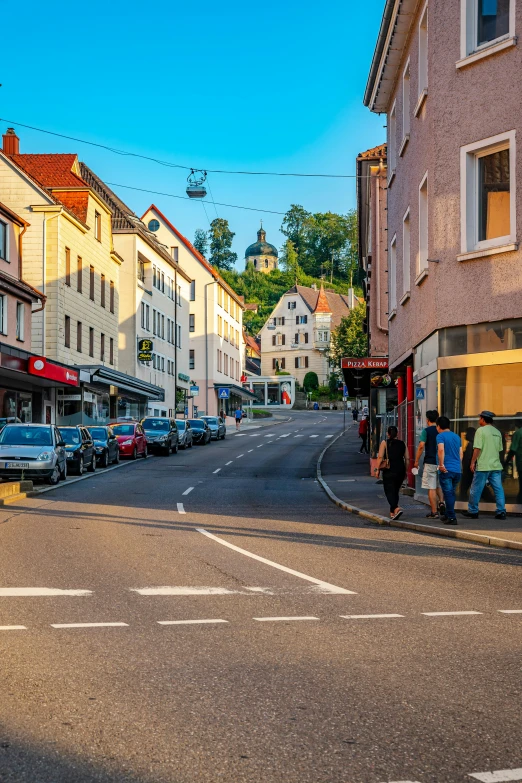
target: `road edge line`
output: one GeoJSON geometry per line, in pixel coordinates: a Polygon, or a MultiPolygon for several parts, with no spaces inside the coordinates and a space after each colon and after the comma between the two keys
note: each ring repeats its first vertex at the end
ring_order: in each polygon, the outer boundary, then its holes
{"type": "Polygon", "coordinates": [[[342,431],[324,447],[318,459],[316,469],[317,480],[331,501],[345,511],[370,520],[380,525],[419,532],[427,534],[459,539],[483,545],[516,550],[522,550],[522,543],[496,537],[484,535],[464,530],[460,530],[440,528],[397,520],[393,520],[378,514],[349,504],[338,498],[322,476],[321,463],[326,452],[338,439],[344,435],[346,431],[342,431]]]}

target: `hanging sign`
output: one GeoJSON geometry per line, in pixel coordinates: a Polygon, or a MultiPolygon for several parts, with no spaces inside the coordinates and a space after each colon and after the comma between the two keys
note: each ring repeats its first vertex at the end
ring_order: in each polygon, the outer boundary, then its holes
{"type": "Polygon", "coordinates": [[[138,361],[144,362],[148,362],[152,361],[153,341],[147,338],[138,340],[138,353],[137,355],[138,361]]]}
{"type": "Polygon", "coordinates": [[[199,395],[199,386],[195,385],[194,385],[190,387],[190,393],[192,397],[195,397],[199,395]]]}

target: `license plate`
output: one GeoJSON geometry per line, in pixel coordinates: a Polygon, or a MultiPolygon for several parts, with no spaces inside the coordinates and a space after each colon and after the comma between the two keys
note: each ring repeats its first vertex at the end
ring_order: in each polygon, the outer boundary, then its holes
{"type": "Polygon", "coordinates": [[[29,468],[29,463],[25,462],[6,462],[5,467],[8,468],[29,468]]]}

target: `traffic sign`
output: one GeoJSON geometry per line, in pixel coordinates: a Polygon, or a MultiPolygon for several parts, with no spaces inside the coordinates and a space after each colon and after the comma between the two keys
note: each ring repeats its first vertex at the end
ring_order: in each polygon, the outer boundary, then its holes
{"type": "Polygon", "coordinates": [[[195,385],[194,385],[190,387],[190,393],[192,397],[195,397],[199,395],[199,386],[195,385]]]}
{"type": "Polygon", "coordinates": [[[184,410],[184,414],[185,418],[188,418],[189,413],[189,409],[188,406],[185,406],[184,410]]]}
{"type": "Polygon", "coordinates": [[[425,398],[425,389],[423,388],[416,388],[415,393],[416,399],[419,400],[424,400],[425,398]]]}
{"type": "Polygon", "coordinates": [[[221,399],[229,399],[230,395],[230,389],[228,388],[219,388],[218,391],[218,398],[221,399]]]}
{"type": "Polygon", "coordinates": [[[348,389],[345,383],[343,386],[343,397],[348,397],[348,389]]]}

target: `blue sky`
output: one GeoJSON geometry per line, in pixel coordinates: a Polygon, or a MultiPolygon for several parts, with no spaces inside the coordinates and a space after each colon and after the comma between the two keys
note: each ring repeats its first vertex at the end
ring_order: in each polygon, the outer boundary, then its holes
{"type": "MultiPolygon", "coordinates": [[[[7,69],[0,72],[0,117],[189,166],[239,170],[354,174],[356,154],[385,140],[385,118],[372,115],[361,102],[385,0],[334,0],[324,5],[308,0],[267,0],[258,6],[232,0],[224,4],[202,0],[198,3],[156,2],[149,6],[131,1],[124,5],[96,0],[86,6],[70,3],[55,14],[33,0],[27,0],[20,32],[2,41],[2,63],[7,69]]],[[[208,181],[215,201],[254,208],[250,211],[217,206],[217,215],[229,219],[241,270],[245,247],[253,241],[262,216],[268,240],[280,247],[282,215],[261,213],[260,208],[284,213],[293,202],[309,210],[345,212],[355,205],[355,180],[307,179],[211,174],[208,181]]],[[[186,172],[17,127],[22,152],[75,152],[106,181],[185,196],[186,172]]],[[[196,228],[209,228],[202,203],[113,188],[140,215],[153,201],[191,241],[196,228]]],[[[206,205],[209,220],[217,216],[213,206],[206,205]]]]}

